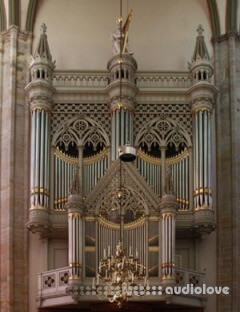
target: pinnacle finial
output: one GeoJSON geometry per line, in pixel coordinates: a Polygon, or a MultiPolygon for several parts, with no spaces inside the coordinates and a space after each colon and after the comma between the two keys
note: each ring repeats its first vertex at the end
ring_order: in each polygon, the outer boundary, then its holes
{"type": "Polygon", "coordinates": [[[197,31],[199,36],[201,36],[204,31],[204,30],[201,24],[200,24],[197,29],[196,31],[197,31]]]}
{"type": "Polygon", "coordinates": [[[42,23],[42,24],[40,28],[41,33],[46,33],[47,28],[45,23],[42,23]]]}

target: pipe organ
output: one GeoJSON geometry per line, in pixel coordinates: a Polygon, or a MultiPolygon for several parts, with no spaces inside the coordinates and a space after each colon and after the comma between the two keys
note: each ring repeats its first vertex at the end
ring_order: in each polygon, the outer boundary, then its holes
{"type": "Polygon", "coordinates": [[[199,27],[200,32],[197,38],[197,43],[200,48],[201,46],[204,62],[199,62],[199,57],[197,53],[194,53],[193,59],[190,68],[191,73],[194,78],[194,82],[189,91],[191,98],[191,105],[193,124],[193,155],[194,159],[193,163],[194,171],[194,179],[193,183],[194,189],[194,224],[195,229],[203,233],[210,233],[215,227],[214,213],[212,207],[212,142],[212,116],[214,109],[215,95],[216,97],[217,90],[213,83],[213,69],[204,40],[204,38],[201,34],[203,28],[199,27]]]}
{"type": "Polygon", "coordinates": [[[84,183],[83,188],[84,195],[88,195],[97,184],[99,180],[105,173],[109,166],[109,154],[107,149],[104,150],[104,151],[100,153],[95,156],[90,157],[83,160],[83,179],[84,183]]]}
{"type": "Polygon", "coordinates": [[[50,160],[49,156],[50,152],[50,119],[49,112],[43,108],[39,107],[32,110],[32,126],[31,143],[32,147],[31,154],[31,164],[32,168],[31,173],[31,206],[34,210],[34,207],[41,207],[44,209],[48,209],[49,205],[49,189],[50,177],[50,160]]]}
{"type": "MultiPolygon", "coordinates": [[[[75,172],[79,165],[79,158],[70,156],[62,152],[56,147],[53,157],[54,157],[54,166],[53,175],[52,179],[54,180],[54,204],[53,209],[58,211],[65,210],[65,205],[67,201],[70,189],[71,189],[73,177],[75,172]]],[[[101,152],[91,157],[87,157],[83,159],[83,192],[84,196],[88,195],[96,185],[99,180],[105,173],[108,168],[109,164],[109,156],[108,149],[106,149],[101,152]]]]}
{"type": "MultiPolygon", "coordinates": [[[[165,165],[171,167],[173,183],[174,185],[174,191],[176,195],[179,206],[179,210],[189,210],[190,186],[189,182],[192,171],[189,165],[189,154],[187,149],[176,156],[170,158],[166,158],[165,165]]],[[[144,151],[139,150],[136,162],[136,166],[140,173],[145,179],[149,185],[159,196],[162,196],[161,174],[162,170],[162,165],[161,158],[154,157],[150,156],[143,152],[144,151]]]]}
{"type": "Polygon", "coordinates": [[[64,154],[58,149],[56,149],[56,150],[53,157],[54,157],[54,178],[53,176],[54,184],[54,210],[65,210],[65,205],[67,201],[69,193],[69,189],[70,190],[72,186],[72,182],[74,175],[76,169],[78,164],[78,159],[76,158],[71,157],[64,154]]]}
{"type": "Polygon", "coordinates": [[[30,64],[30,81],[25,90],[28,96],[30,106],[31,118],[31,164],[30,185],[31,189],[30,204],[29,221],[27,225],[29,230],[40,233],[40,236],[45,237],[49,234],[51,226],[49,220],[50,198],[50,144],[51,136],[50,136],[52,108],[52,98],[55,91],[54,87],[52,85],[52,74],[55,68],[55,64],[52,60],[47,40],[45,23],[41,27],[41,35],[33,57],[31,57],[30,64]],[[43,51],[42,46],[45,46],[46,52],[43,51]]]}
{"type": "Polygon", "coordinates": [[[194,115],[194,136],[195,140],[194,149],[194,203],[194,209],[198,209],[205,206],[208,207],[212,207],[211,168],[211,112],[207,109],[197,111],[194,115]]]}
{"type": "Polygon", "coordinates": [[[110,108],[112,116],[111,125],[112,129],[111,140],[111,144],[112,152],[111,156],[113,161],[118,159],[119,150],[119,146],[122,146],[128,143],[133,145],[133,119],[135,100],[136,95],[138,90],[135,84],[135,73],[137,69],[137,64],[134,58],[127,54],[117,55],[112,58],[111,59],[108,64],[108,69],[110,73],[111,81],[109,85],[106,90],[108,94],[110,101],[110,108]],[[119,86],[121,81],[121,87],[119,86]]]}
{"type": "MultiPolygon", "coordinates": [[[[109,82],[105,90],[101,90],[101,99],[108,95],[108,103],[100,102],[108,107],[112,115],[106,124],[104,118],[96,117],[101,111],[87,113],[93,102],[80,104],[87,107],[76,114],[75,109],[79,103],[75,103],[73,111],[69,113],[66,103],[64,112],[68,117],[58,116],[59,112],[54,111],[52,77],[54,66],[49,50],[44,27],[37,50],[30,66],[31,80],[26,89],[30,105],[31,117],[31,191],[28,229],[42,237],[48,236],[51,229],[49,214],[68,218],[69,264],[72,280],[79,282],[84,277],[94,277],[97,271],[99,261],[105,253],[113,254],[120,237],[119,222],[107,217],[114,204],[113,194],[117,194],[119,190],[118,175],[118,161],[119,147],[128,143],[135,146],[138,150],[136,162],[126,167],[123,186],[130,196],[123,195],[128,211],[132,211],[132,219],[125,225],[124,242],[128,254],[138,254],[140,260],[147,268],[148,277],[161,277],[164,282],[174,283],[175,279],[176,219],[179,214],[183,219],[186,215],[192,223],[189,227],[194,229],[198,235],[209,233],[215,228],[212,200],[212,119],[216,89],[211,81],[213,72],[207,52],[202,60],[201,53],[206,52],[202,36],[198,36],[196,48],[202,47],[200,53],[195,53],[187,78],[193,84],[185,94],[190,103],[179,103],[177,109],[172,105],[168,112],[163,114],[160,104],[154,104],[154,108],[159,110],[148,115],[147,109],[154,103],[147,104],[144,112],[139,111],[135,117],[134,112],[138,99],[137,94],[143,92],[143,100],[149,89],[138,89],[136,77],[137,64],[133,56],[127,53],[113,56],[108,63],[109,77],[105,74],[109,82]],[[51,121],[55,118],[55,125],[60,121],[60,126],[55,127],[51,136],[51,121]],[[98,209],[105,195],[104,214],[98,209]],[[111,134],[105,129],[111,122],[111,134]],[[177,111],[182,104],[182,112],[177,111]],[[133,124],[139,122],[138,128],[133,124]],[[42,52],[42,47],[48,50],[42,52]]],[[[122,221],[125,216],[121,215],[122,221]]]]}
{"type": "MultiPolygon", "coordinates": [[[[130,224],[126,224],[124,228],[124,246],[127,250],[127,254],[130,255],[130,254],[134,255],[138,254],[140,262],[146,265],[146,258],[147,254],[146,245],[145,237],[148,237],[147,229],[147,225],[144,217],[130,224]]],[[[98,249],[98,256],[99,260],[103,258],[104,252],[107,254],[114,254],[115,250],[120,238],[120,225],[106,220],[100,217],[99,216],[98,223],[98,242],[99,240],[98,249]]]]}
{"type": "Polygon", "coordinates": [[[131,111],[125,108],[119,104],[119,106],[115,108],[112,112],[112,158],[113,160],[118,158],[119,151],[118,150],[119,146],[123,146],[127,143],[133,144],[133,115],[131,111]]]}
{"type": "Polygon", "coordinates": [[[163,242],[162,249],[162,273],[164,277],[170,276],[174,275],[174,266],[175,252],[175,248],[173,248],[175,243],[175,216],[172,214],[168,214],[166,213],[162,215],[162,236],[169,238],[167,240],[163,242]]]}
{"type": "Polygon", "coordinates": [[[168,160],[166,163],[170,165],[171,167],[172,174],[174,187],[174,191],[176,195],[177,199],[177,201],[179,204],[179,210],[189,210],[189,194],[190,192],[189,177],[192,172],[190,172],[189,163],[189,155],[187,150],[186,150],[178,156],[174,158],[168,160]]]}
{"type": "Polygon", "coordinates": [[[161,159],[154,157],[147,156],[145,153],[140,150],[139,150],[137,155],[136,164],[137,168],[140,173],[145,179],[149,185],[153,188],[154,192],[160,196],[161,196],[161,180],[162,182],[161,175],[161,159]]]}

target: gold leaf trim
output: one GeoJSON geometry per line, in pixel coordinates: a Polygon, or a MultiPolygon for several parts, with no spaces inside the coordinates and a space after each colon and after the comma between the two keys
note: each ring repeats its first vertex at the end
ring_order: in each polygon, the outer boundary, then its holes
{"type": "MultiPolygon", "coordinates": [[[[139,157],[145,161],[150,163],[154,165],[161,165],[161,159],[156,157],[151,156],[145,153],[143,150],[139,149],[137,154],[138,154],[139,157]]],[[[189,156],[189,152],[186,148],[183,152],[178,155],[171,158],[167,158],[166,160],[166,164],[171,165],[177,163],[181,161],[187,157],[189,156]]]]}

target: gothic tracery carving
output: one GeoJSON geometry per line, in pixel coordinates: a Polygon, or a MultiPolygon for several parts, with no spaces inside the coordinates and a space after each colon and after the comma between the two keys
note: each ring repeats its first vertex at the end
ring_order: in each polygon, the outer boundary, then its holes
{"type": "Polygon", "coordinates": [[[105,146],[109,146],[109,139],[106,133],[102,127],[96,122],[90,118],[86,117],[81,114],[79,114],[68,121],[60,125],[56,131],[53,137],[52,141],[53,145],[63,145],[66,151],[68,149],[70,144],[76,144],[76,146],[83,146],[92,144],[94,152],[96,150],[98,145],[101,147],[105,146]]]}
{"type": "Polygon", "coordinates": [[[116,189],[106,194],[103,197],[99,206],[99,214],[103,216],[111,221],[115,222],[119,222],[120,212],[120,200],[121,202],[121,207],[126,218],[127,223],[133,221],[145,214],[146,206],[141,196],[133,190],[125,187],[121,189],[121,200],[117,194],[119,194],[119,189],[116,189]]]}
{"type": "Polygon", "coordinates": [[[191,146],[191,140],[189,135],[183,126],[179,125],[177,122],[170,118],[165,118],[167,117],[163,114],[159,117],[155,118],[149,122],[141,129],[136,138],[135,142],[135,146],[147,146],[149,152],[153,146],[154,148],[157,144],[160,146],[166,146],[169,144],[170,146],[174,145],[177,152],[181,146],[191,146]]]}
{"type": "MultiPolygon", "coordinates": [[[[158,206],[158,201],[154,193],[146,194],[151,190],[147,187],[143,189],[144,185],[141,185],[141,183],[137,177],[132,175],[132,173],[127,167],[131,167],[135,174],[138,174],[136,168],[132,165],[128,165],[124,164],[123,169],[122,180],[122,184],[124,189],[129,190],[124,194],[131,194],[129,198],[133,197],[134,200],[131,203],[126,201],[125,208],[126,209],[131,206],[136,211],[146,214],[153,213],[157,212],[158,206]]],[[[119,190],[119,180],[120,178],[117,166],[112,171],[116,170],[116,173],[107,174],[105,178],[106,180],[99,190],[93,190],[96,195],[96,193],[99,195],[94,197],[94,200],[89,200],[86,206],[86,213],[94,213],[98,214],[101,209],[106,211],[112,207],[118,209],[118,205],[116,201],[117,197],[115,199],[111,207],[111,195],[119,190]],[[105,200],[106,204],[103,204],[105,200]]],[[[142,180],[143,183],[147,183],[144,181],[142,180]]]]}

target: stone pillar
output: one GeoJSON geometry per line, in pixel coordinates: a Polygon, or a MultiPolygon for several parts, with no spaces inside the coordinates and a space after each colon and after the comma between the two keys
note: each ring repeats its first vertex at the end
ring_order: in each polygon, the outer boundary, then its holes
{"type": "Polygon", "coordinates": [[[30,69],[31,75],[31,81],[25,88],[29,101],[31,113],[31,180],[30,178],[31,190],[30,207],[29,216],[28,229],[34,233],[38,233],[42,237],[47,236],[50,229],[49,216],[50,198],[49,194],[50,188],[50,135],[51,123],[52,101],[52,97],[55,90],[52,85],[52,75],[54,67],[48,46],[46,33],[46,27],[43,23],[42,28],[42,32],[34,57],[31,57],[30,69]]]}
{"type": "Polygon", "coordinates": [[[162,257],[161,270],[161,275],[162,283],[165,285],[175,284],[176,280],[175,271],[175,245],[176,237],[175,239],[176,227],[176,211],[178,207],[178,202],[177,204],[176,196],[172,194],[164,194],[161,200],[160,206],[161,216],[161,226],[162,232],[161,239],[162,237],[161,248],[162,248],[161,253],[162,257]]]}
{"type": "Polygon", "coordinates": [[[124,145],[128,143],[133,146],[133,114],[135,102],[135,98],[138,90],[135,84],[135,73],[137,69],[137,64],[134,58],[130,54],[126,53],[121,55],[116,55],[109,60],[108,65],[108,69],[110,73],[111,77],[111,81],[106,90],[109,96],[110,108],[112,116],[112,132],[111,143],[112,153],[111,155],[112,161],[118,159],[119,151],[119,147],[124,145]]]}
{"type": "Polygon", "coordinates": [[[0,183],[0,235],[1,239],[0,246],[0,278],[1,282],[0,297],[0,308],[1,312],[28,311],[28,278],[29,264],[28,260],[29,250],[28,245],[29,241],[28,234],[24,229],[27,221],[27,213],[26,209],[29,201],[29,183],[28,179],[29,173],[29,150],[29,112],[26,103],[24,90],[28,77],[28,59],[31,46],[31,34],[27,32],[22,32],[16,25],[11,25],[7,30],[0,33],[0,65],[1,69],[0,86],[1,105],[0,116],[1,120],[0,127],[1,136],[0,145],[0,172],[1,176],[0,183]]]}
{"type": "Polygon", "coordinates": [[[239,129],[240,121],[240,87],[239,89],[240,74],[239,70],[240,66],[240,37],[238,32],[232,31],[213,39],[214,49],[215,69],[215,77],[216,85],[219,90],[219,95],[217,99],[216,112],[216,190],[217,223],[218,225],[217,236],[217,282],[219,286],[228,286],[231,290],[229,296],[217,296],[217,312],[240,311],[240,269],[239,265],[240,253],[240,246],[239,242],[240,232],[240,226],[239,222],[240,218],[240,156],[239,152],[240,140],[240,133],[239,129]]]}

